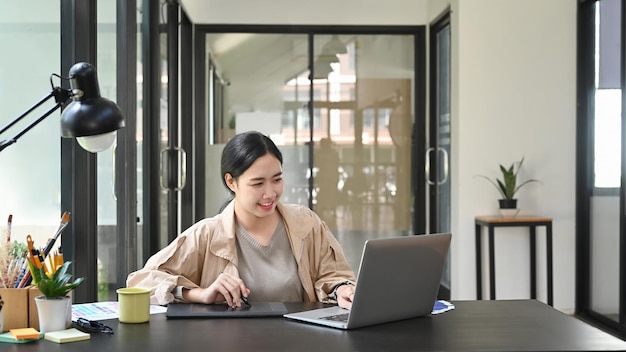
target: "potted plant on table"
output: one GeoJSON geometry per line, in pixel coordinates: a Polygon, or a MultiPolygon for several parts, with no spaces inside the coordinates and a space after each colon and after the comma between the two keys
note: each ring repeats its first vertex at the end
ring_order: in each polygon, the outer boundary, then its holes
{"type": "Polygon", "coordinates": [[[44,265],[36,266],[30,259],[28,263],[33,279],[33,283],[43,295],[35,297],[39,321],[39,331],[42,333],[67,329],[71,324],[71,298],[68,294],[72,290],[79,286],[84,280],[84,278],[78,278],[72,281],[72,276],[68,271],[72,261],[65,262],[57,268],[49,268],[47,272],[44,265]]]}
{"type": "Polygon", "coordinates": [[[497,189],[501,196],[499,200],[499,205],[500,211],[503,216],[516,216],[519,211],[517,208],[517,201],[515,195],[519,189],[528,184],[534,182],[541,182],[536,179],[530,179],[518,184],[517,176],[522,166],[524,160],[523,156],[520,161],[513,163],[507,168],[500,164],[499,167],[502,175],[501,179],[496,178],[495,180],[483,175],[478,175],[487,180],[497,189]]]}

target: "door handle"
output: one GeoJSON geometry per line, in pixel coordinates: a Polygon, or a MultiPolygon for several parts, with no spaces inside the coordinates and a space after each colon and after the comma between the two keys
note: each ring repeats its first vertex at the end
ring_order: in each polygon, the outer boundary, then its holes
{"type": "Polygon", "coordinates": [[[449,169],[448,159],[449,159],[447,150],[443,148],[439,147],[438,146],[438,151],[442,153],[443,177],[437,184],[442,185],[446,183],[448,179],[449,169]]]}
{"type": "Polygon", "coordinates": [[[117,144],[113,145],[112,156],[112,194],[114,201],[117,201],[116,180],[116,154],[117,144]]]}
{"type": "MultiPolygon", "coordinates": [[[[164,174],[166,170],[164,167],[164,161],[166,156],[170,151],[174,151],[178,154],[180,162],[180,180],[177,184],[172,190],[175,191],[181,191],[185,187],[186,183],[187,166],[186,161],[186,153],[183,148],[177,147],[172,148],[163,148],[160,153],[160,185],[163,190],[169,190],[168,183],[169,185],[169,179],[165,181],[166,177],[165,178],[164,174]],[[168,181],[167,184],[164,182],[168,181]]],[[[172,161],[168,160],[168,165],[172,161]]]]}
{"type": "Polygon", "coordinates": [[[431,147],[426,150],[425,159],[425,168],[426,182],[430,185],[442,185],[446,183],[448,179],[449,171],[448,156],[448,152],[444,148],[438,147],[437,148],[431,147]],[[442,153],[442,158],[443,172],[442,179],[435,182],[435,181],[431,180],[430,157],[431,153],[436,150],[437,154],[442,153]]]}
{"type": "Polygon", "coordinates": [[[430,185],[436,185],[434,184],[436,183],[431,180],[430,169],[430,154],[436,149],[431,147],[426,150],[425,155],[425,174],[426,182],[430,185]]]}
{"type": "Polygon", "coordinates": [[[186,183],[187,166],[186,161],[186,151],[183,149],[179,147],[175,147],[174,150],[178,152],[181,167],[180,168],[180,180],[177,186],[174,190],[176,191],[180,191],[185,187],[186,183]]]}

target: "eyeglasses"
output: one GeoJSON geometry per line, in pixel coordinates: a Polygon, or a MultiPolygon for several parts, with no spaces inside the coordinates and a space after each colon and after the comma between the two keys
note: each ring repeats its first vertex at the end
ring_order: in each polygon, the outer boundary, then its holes
{"type": "Polygon", "coordinates": [[[108,326],[101,323],[102,322],[88,320],[84,318],[78,318],[78,320],[72,322],[72,325],[79,330],[88,333],[99,333],[114,334],[113,329],[108,326]]]}

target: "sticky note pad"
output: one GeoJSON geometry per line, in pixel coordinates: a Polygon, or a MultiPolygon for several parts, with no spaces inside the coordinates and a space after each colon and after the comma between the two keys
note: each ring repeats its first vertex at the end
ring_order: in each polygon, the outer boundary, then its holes
{"type": "Polygon", "coordinates": [[[39,340],[39,335],[37,338],[29,339],[28,338],[24,339],[17,339],[9,332],[4,333],[0,334],[0,343],[16,343],[14,344],[22,343],[26,343],[39,340]]]}
{"type": "Polygon", "coordinates": [[[38,339],[40,336],[40,332],[33,328],[16,328],[14,329],[10,329],[10,334],[14,337],[19,340],[26,339],[38,339]]]}
{"type": "Polygon", "coordinates": [[[58,343],[66,343],[70,342],[81,341],[90,339],[90,334],[81,331],[75,328],[71,328],[65,330],[50,332],[45,333],[44,338],[47,340],[58,343]]]}

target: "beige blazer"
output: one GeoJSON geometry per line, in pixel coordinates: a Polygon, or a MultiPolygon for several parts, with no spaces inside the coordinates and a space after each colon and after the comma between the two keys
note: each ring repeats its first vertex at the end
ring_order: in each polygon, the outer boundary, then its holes
{"type": "MultiPolygon", "coordinates": [[[[235,229],[234,200],[220,214],[200,221],[188,228],[167,246],[149,258],[144,267],[137,271],[130,273],[127,279],[127,287],[145,287],[151,289],[151,304],[165,305],[175,300],[172,292],[178,285],[188,288],[207,287],[215,281],[221,271],[238,276],[235,229]]],[[[325,223],[309,208],[299,205],[290,205],[278,203],[277,208],[284,221],[294,257],[298,266],[298,272],[305,294],[303,298],[304,302],[330,302],[328,295],[337,284],[346,281],[355,282],[355,276],[346,260],[342,249],[325,223]]]]}

